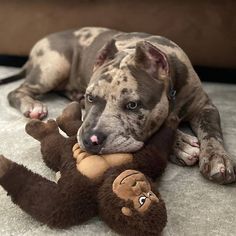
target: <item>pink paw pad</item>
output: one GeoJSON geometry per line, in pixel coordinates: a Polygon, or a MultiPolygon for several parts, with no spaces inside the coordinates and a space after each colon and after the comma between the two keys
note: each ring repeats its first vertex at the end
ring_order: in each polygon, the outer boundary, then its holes
{"type": "Polygon", "coordinates": [[[40,107],[36,107],[32,109],[33,110],[29,112],[29,117],[32,119],[42,119],[47,115],[47,111],[44,111],[43,108],[40,107]]]}

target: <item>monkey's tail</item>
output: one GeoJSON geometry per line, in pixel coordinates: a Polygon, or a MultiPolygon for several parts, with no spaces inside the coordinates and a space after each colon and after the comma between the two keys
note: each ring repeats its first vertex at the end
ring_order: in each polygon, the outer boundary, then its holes
{"type": "Polygon", "coordinates": [[[28,62],[27,64],[27,61],[18,73],[2,79],[0,79],[0,85],[6,84],[12,82],[22,79],[26,76],[26,70],[28,62]]]}

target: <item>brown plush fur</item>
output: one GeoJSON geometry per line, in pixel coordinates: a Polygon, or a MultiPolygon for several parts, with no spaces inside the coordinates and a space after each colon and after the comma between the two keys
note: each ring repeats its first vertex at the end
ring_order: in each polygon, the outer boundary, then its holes
{"type": "Polygon", "coordinates": [[[31,135],[41,142],[41,148],[43,159],[48,167],[56,171],[60,170],[62,176],[58,183],[55,183],[46,179],[39,175],[32,172],[21,165],[14,163],[11,166],[0,180],[0,184],[5,188],[12,199],[12,201],[21,207],[25,211],[33,217],[42,222],[52,227],[63,228],[82,223],[86,221],[97,214],[97,198],[96,196],[97,186],[86,177],[80,174],[76,168],[75,161],[72,156],[72,147],[76,141],[75,137],[71,137],[67,139],[60,135],[57,125],[55,121],[50,120],[45,124],[37,120],[32,120],[26,127],[27,132],[31,131],[31,135]],[[87,207],[81,207],[81,205],[85,206],[87,207]]]}
{"type": "Polygon", "coordinates": [[[43,159],[46,165],[55,171],[61,171],[61,177],[57,183],[48,180],[39,175],[32,172],[25,167],[17,164],[0,155],[0,183],[11,197],[13,202],[19,206],[33,217],[51,227],[64,228],[84,222],[99,213],[102,219],[113,229],[119,233],[126,235],[158,235],[165,226],[167,219],[165,205],[158,192],[150,181],[153,191],[160,199],[159,203],[153,204],[143,215],[136,211],[130,201],[126,202],[115,195],[112,190],[112,183],[116,177],[125,170],[132,169],[140,171],[153,180],[163,172],[166,166],[167,160],[172,144],[178,121],[175,119],[170,120],[148,142],[141,150],[133,154],[133,162],[131,163],[108,169],[100,179],[95,182],[83,175],[77,170],[75,160],[72,154],[72,147],[77,141],[75,135],[81,124],[81,113],[77,111],[80,109],[79,104],[74,102],[67,107],[56,121],[50,120],[46,123],[36,120],[30,121],[26,126],[26,132],[36,139],[41,142],[41,150],[43,159]],[[134,213],[132,217],[127,217],[121,213],[121,206],[128,206],[132,209],[134,213]],[[61,129],[71,137],[65,139],[59,132],[58,123],[61,129]]]}
{"type": "Polygon", "coordinates": [[[152,187],[152,191],[159,197],[160,202],[152,205],[144,215],[140,215],[133,207],[133,202],[129,201],[127,202],[121,199],[113,192],[111,190],[114,179],[122,172],[127,169],[131,168],[136,169],[134,165],[127,164],[119,168],[115,168],[111,169],[104,174],[104,181],[102,185],[99,189],[98,198],[99,210],[99,214],[102,220],[110,227],[117,232],[123,235],[136,236],[141,236],[145,235],[156,236],[162,231],[166,224],[167,220],[167,216],[166,211],[165,204],[156,188],[150,180],[149,181],[152,187]],[[122,214],[121,209],[124,206],[129,207],[133,213],[132,217],[126,216],[122,214]]]}

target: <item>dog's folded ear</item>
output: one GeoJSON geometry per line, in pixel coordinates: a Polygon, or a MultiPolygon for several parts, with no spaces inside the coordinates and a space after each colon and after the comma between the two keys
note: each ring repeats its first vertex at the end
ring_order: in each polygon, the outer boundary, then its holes
{"type": "Polygon", "coordinates": [[[135,60],[135,64],[140,67],[146,70],[149,74],[155,78],[159,76],[164,77],[169,75],[169,65],[168,60],[166,54],[147,41],[141,41],[136,44],[135,60]]]}
{"type": "Polygon", "coordinates": [[[118,51],[115,44],[115,40],[113,39],[112,39],[106,43],[99,51],[96,58],[95,62],[94,69],[95,70],[102,65],[108,60],[113,59],[115,55],[118,51]]]}

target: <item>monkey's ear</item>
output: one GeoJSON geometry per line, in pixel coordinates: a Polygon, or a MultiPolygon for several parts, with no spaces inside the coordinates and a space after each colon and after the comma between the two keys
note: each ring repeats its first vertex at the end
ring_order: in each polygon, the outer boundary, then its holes
{"type": "Polygon", "coordinates": [[[93,70],[95,70],[106,62],[107,60],[112,59],[113,59],[115,55],[118,51],[115,44],[115,40],[113,39],[112,39],[102,47],[99,51],[96,58],[93,70]]]}
{"type": "Polygon", "coordinates": [[[122,207],[121,212],[122,210],[122,213],[126,216],[132,216],[132,212],[130,208],[126,207],[122,207]]]}

